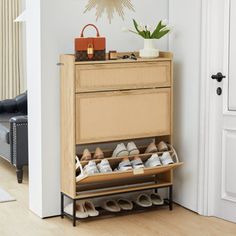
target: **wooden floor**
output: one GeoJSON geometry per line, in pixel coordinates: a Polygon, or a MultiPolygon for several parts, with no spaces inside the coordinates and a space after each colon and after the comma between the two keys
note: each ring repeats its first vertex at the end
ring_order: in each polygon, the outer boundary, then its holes
{"type": "Polygon", "coordinates": [[[81,223],[76,228],[72,227],[71,222],[67,219],[63,220],[59,217],[43,220],[38,217],[28,210],[28,191],[27,180],[21,185],[16,184],[15,169],[0,158],[0,186],[6,190],[18,200],[14,202],[4,203],[0,203],[0,236],[75,236],[142,236],[214,236],[236,236],[236,224],[231,223],[215,218],[202,217],[179,206],[175,206],[173,211],[171,212],[165,209],[161,209],[153,212],[149,212],[133,215],[119,217],[81,223]]]}

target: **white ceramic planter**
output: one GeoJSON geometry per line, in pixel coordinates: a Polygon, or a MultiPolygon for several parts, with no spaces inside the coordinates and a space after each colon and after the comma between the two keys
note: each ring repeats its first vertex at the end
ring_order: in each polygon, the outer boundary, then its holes
{"type": "Polygon", "coordinates": [[[159,57],[159,50],[155,48],[155,47],[154,43],[155,39],[144,39],[144,48],[139,51],[140,57],[143,58],[154,58],[159,57]]]}

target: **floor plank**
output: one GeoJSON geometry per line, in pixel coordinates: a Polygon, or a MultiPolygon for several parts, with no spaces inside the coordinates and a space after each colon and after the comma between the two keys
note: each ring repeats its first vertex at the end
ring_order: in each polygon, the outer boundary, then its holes
{"type": "Polygon", "coordinates": [[[118,217],[88,222],[79,223],[77,227],[73,228],[70,220],[57,217],[43,220],[38,217],[28,210],[28,183],[27,178],[24,178],[23,184],[19,185],[16,180],[15,173],[15,169],[12,167],[5,161],[0,158],[0,185],[18,200],[14,202],[4,203],[0,204],[0,236],[7,236],[68,236],[66,235],[75,236],[132,236],[130,235],[139,236],[219,236],[236,236],[236,224],[225,221],[212,217],[203,217],[198,215],[179,206],[175,206],[173,211],[171,212],[166,209],[161,209],[156,211],[118,217]]]}

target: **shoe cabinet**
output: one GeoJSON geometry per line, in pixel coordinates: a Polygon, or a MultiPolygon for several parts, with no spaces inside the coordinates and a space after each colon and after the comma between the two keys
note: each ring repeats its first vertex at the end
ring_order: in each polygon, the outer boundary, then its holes
{"type": "MultiPolygon", "coordinates": [[[[76,182],[75,156],[78,155],[77,150],[80,145],[86,145],[124,141],[138,139],[153,138],[157,143],[162,140],[170,144],[170,153],[174,154],[175,150],[171,147],[173,127],[172,117],[173,103],[173,69],[172,54],[168,52],[161,52],[159,59],[149,59],[125,60],[90,62],[75,62],[75,55],[61,55],[60,59],[61,81],[61,193],[62,198],[61,215],[66,215],[74,220],[72,224],[76,225],[75,206],[77,200],[107,196],[124,193],[162,188],[169,188],[169,198],[164,202],[172,209],[173,170],[183,164],[177,160],[171,165],[128,171],[95,174],[88,176],[83,176],[76,182]],[[64,211],[64,197],[70,198],[74,205],[73,216],[67,215],[64,211]]],[[[106,150],[105,155],[109,162],[113,169],[118,165],[122,158],[112,157],[112,150],[106,150]]],[[[147,153],[143,154],[146,147],[139,147],[142,153],[138,155],[144,163],[151,155],[147,153]]],[[[80,161],[81,166],[85,166],[88,162],[80,161]]],[[[130,161],[135,157],[129,156],[130,161]]]]}

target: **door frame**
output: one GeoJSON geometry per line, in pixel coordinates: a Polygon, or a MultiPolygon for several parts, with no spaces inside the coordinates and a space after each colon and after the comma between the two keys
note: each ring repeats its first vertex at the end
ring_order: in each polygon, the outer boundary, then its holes
{"type": "MultiPolygon", "coordinates": [[[[202,0],[202,15],[201,48],[201,68],[200,91],[200,111],[199,118],[200,122],[199,139],[199,161],[198,172],[199,176],[198,181],[198,213],[205,216],[214,216],[214,187],[216,183],[214,179],[214,165],[215,161],[214,156],[214,139],[210,138],[214,136],[214,127],[216,123],[216,113],[209,112],[214,104],[215,98],[213,97],[216,87],[212,86],[211,75],[216,72],[213,65],[215,61],[215,53],[212,49],[217,42],[217,39],[212,40],[214,36],[214,33],[212,29],[214,25],[214,11],[212,10],[217,8],[216,0],[202,0]]],[[[227,16],[227,19],[224,23],[224,31],[229,28],[229,8],[230,0],[226,0],[225,7],[223,14],[227,16]]],[[[228,75],[228,57],[226,53],[223,56],[224,59],[223,72],[228,75]]],[[[224,52],[227,52],[229,45],[229,35],[224,33],[224,52]]],[[[227,101],[227,96],[224,94],[222,99],[224,105],[227,101]]],[[[224,79],[223,86],[227,86],[228,81],[224,79]]],[[[223,110],[224,114],[229,114],[229,111],[223,110]]]]}
{"type": "Polygon", "coordinates": [[[210,18],[211,14],[209,10],[211,4],[211,0],[202,0],[202,9],[201,40],[201,68],[200,91],[200,110],[199,117],[200,121],[199,130],[199,163],[198,170],[199,174],[198,183],[198,213],[202,215],[209,215],[209,192],[208,188],[209,184],[209,173],[210,169],[209,160],[209,141],[210,143],[209,134],[210,129],[209,126],[210,115],[208,112],[210,105],[210,81],[209,77],[210,73],[210,49],[209,45],[211,37],[211,35],[207,33],[210,28],[210,18]]]}

